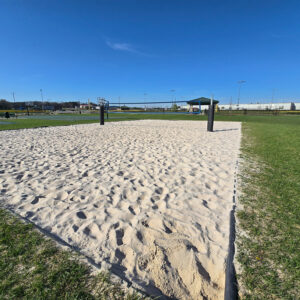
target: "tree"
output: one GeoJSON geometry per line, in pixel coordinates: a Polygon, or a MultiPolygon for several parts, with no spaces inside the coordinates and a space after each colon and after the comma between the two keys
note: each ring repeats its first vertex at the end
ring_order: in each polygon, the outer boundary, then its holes
{"type": "Polygon", "coordinates": [[[295,111],[296,110],[296,106],[294,102],[291,102],[291,106],[290,109],[291,111],[295,111]]]}
{"type": "Polygon", "coordinates": [[[172,103],[171,110],[173,111],[177,111],[178,109],[178,107],[176,103],[174,103],[173,105],[172,103]]]}
{"type": "Polygon", "coordinates": [[[0,102],[0,110],[8,110],[12,109],[12,104],[6,100],[5,99],[1,99],[0,102]]]}

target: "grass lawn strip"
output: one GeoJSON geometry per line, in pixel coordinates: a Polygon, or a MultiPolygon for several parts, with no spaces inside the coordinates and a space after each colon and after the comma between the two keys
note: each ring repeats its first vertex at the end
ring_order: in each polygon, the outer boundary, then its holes
{"type": "Polygon", "coordinates": [[[299,299],[300,283],[300,157],[300,119],[288,118],[283,121],[276,122],[276,117],[272,123],[244,123],[243,129],[242,152],[242,165],[240,174],[241,192],[239,199],[241,205],[237,215],[241,230],[237,241],[238,249],[238,254],[237,258],[240,264],[240,272],[238,279],[241,289],[241,299],[299,299]]]}

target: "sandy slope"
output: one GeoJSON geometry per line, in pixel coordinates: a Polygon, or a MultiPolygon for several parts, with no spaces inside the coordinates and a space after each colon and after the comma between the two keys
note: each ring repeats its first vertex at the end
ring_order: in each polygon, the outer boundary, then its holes
{"type": "Polygon", "coordinates": [[[222,299],[224,292],[224,270],[228,246],[229,224],[229,213],[232,206],[232,195],[235,163],[238,155],[240,138],[240,123],[215,122],[215,133],[206,133],[206,122],[145,120],[128,122],[108,123],[101,127],[97,124],[9,131],[0,131],[1,147],[0,178],[1,204],[6,205],[79,249],[96,262],[129,280],[136,286],[150,293],[166,295],[177,299],[222,299]]]}

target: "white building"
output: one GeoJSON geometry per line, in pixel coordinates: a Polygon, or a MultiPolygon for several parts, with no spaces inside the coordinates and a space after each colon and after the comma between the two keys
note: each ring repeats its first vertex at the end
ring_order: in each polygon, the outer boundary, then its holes
{"type": "MultiPolygon", "coordinates": [[[[220,104],[218,106],[220,110],[292,110],[292,103],[294,102],[289,102],[285,103],[271,103],[251,104],[242,104],[236,105],[238,104],[231,104],[233,105],[228,104],[224,105],[220,104]]],[[[300,102],[296,102],[298,103],[294,103],[295,107],[296,110],[300,110],[300,102]]]]}
{"type": "MultiPolygon", "coordinates": [[[[229,105],[231,104],[218,104],[218,108],[221,110],[291,110],[292,103],[294,103],[295,107],[296,110],[300,110],[300,102],[287,102],[283,103],[267,103],[247,104],[238,104],[240,105],[235,104],[229,105]]],[[[179,108],[188,110],[190,109],[190,105],[183,105],[179,108]]],[[[206,110],[210,109],[208,105],[201,105],[201,109],[202,111],[206,109],[206,110]]],[[[193,105],[194,109],[199,109],[199,105],[193,105]]]]}

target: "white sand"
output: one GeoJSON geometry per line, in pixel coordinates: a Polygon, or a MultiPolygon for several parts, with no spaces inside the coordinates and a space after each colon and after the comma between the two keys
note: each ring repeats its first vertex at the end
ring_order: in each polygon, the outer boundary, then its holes
{"type": "Polygon", "coordinates": [[[0,132],[1,146],[0,179],[1,203],[76,247],[105,269],[109,268],[123,278],[130,280],[134,286],[150,293],[159,294],[159,290],[166,296],[181,299],[223,299],[225,279],[225,261],[228,253],[229,215],[231,208],[235,166],[238,157],[240,138],[240,123],[215,122],[215,133],[206,133],[206,122],[145,120],[128,122],[108,123],[101,127],[97,124],[9,131],[0,132]]]}

